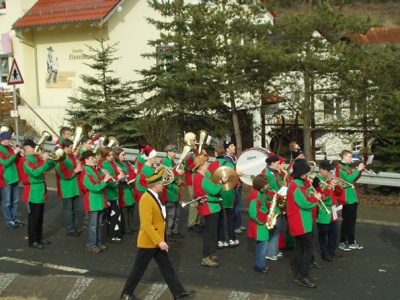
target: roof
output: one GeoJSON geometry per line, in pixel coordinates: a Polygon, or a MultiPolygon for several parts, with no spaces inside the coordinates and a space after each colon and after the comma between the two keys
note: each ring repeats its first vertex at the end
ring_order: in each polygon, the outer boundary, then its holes
{"type": "Polygon", "coordinates": [[[400,43],[400,28],[385,28],[381,27],[383,28],[372,28],[365,34],[356,33],[353,37],[353,40],[355,40],[359,41],[364,44],[377,44],[396,43],[396,44],[400,43]]]}
{"type": "Polygon", "coordinates": [[[38,0],[34,6],[21,18],[14,23],[13,29],[34,28],[36,27],[60,25],[74,23],[89,22],[102,21],[114,12],[119,3],[123,2],[123,0],[38,0]]]}

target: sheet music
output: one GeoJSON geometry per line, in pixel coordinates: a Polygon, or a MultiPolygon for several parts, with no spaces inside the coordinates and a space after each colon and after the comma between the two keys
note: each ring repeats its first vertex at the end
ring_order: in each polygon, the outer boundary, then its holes
{"type": "Polygon", "coordinates": [[[281,196],[285,196],[287,195],[288,187],[284,186],[282,187],[281,187],[277,193],[279,193],[277,194],[281,196]]]}
{"type": "Polygon", "coordinates": [[[337,205],[332,205],[332,216],[333,220],[337,220],[338,218],[338,214],[336,213],[344,207],[342,205],[336,206],[337,205]]]}

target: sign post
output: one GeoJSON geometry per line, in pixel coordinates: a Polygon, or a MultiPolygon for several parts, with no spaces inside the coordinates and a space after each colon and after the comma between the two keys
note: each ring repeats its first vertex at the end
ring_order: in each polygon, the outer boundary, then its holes
{"type": "Polygon", "coordinates": [[[15,117],[15,124],[16,142],[17,146],[19,143],[19,119],[16,96],[16,89],[15,85],[18,84],[23,84],[24,82],[22,75],[19,69],[16,61],[14,57],[12,64],[8,78],[8,85],[13,85],[13,97],[14,111],[11,112],[11,117],[15,117]]]}

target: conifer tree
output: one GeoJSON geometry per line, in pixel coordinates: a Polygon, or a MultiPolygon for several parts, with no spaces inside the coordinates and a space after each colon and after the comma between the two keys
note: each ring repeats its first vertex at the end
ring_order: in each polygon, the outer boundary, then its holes
{"type": "Polygon", "coordinates": [[[122,82],[120,78],[113,76],[114,72],[111,68],[114,61],[118,59],[115,55],[117,51],[118,43],[112,43],[102,38],[98,40],[98,47],[95,47],[87,45],[92,62],[84,64],[93,70],[93,74],[82,74],[81,78],[84,84],[78,87],[76,96],[68,97],[72,107],[67,110],[70,123],[74,124],[79,121],[90,126],[93,134],[116,137],[119,142],[125,146],[132,146],[133,142],[132,137],[137,131],[135,123],[136,113],[136,102],[133,96],[133,86],[132,82],[122,82]]]}

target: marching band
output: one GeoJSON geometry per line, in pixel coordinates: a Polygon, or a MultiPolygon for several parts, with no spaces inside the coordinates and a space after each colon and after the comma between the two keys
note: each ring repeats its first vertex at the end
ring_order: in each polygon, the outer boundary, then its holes
{"type": "Polygon", "coordinates": [[[124,234],[132,234],[139,227],[134,222],[134,212],[144,194],[148,198],[149,181],[162,171],[163,188],[160,194],[162,214],[167,225],[165,242],[173,242],[184,237],[180,231],[180,209],[189,206],[188,228],[203,234],[202,266],[217,267],[221,264],[215,250],[239,246],[237,235],[246,230],[237,217],[237,207],[240,212],[243,182],[253,188],[249,198],[249,227],[246,234],[256,242],[254,270],[265,274],[270,272],[270,264],[266,260],[277,261],[283,255],[280,249],[294,247],[294,277],[297,284],[311,288],[317,287],[309,275],[311,267],[318,265],[314,259],[313,228],[316,226],[321,258],[328,263],[343,256],[338,250],[348,251],[363,249],[355,237],[358,200],[354,185],[365,169],[364,163],[359,164],[356,171],[351,170],[352,153],[346,149],[341,153],[342,160],[334,169],[329,161],[321,161],[318,175],[310,174],[311,168],[297,142],[290,143],[291,156],[289,166],[285,167],[285,159],[263,148],[251,148],[251,155],[246,151],[237,159],[234,144],[228,140],[215,148],[215,161],[210,164],[205,147],[208,134],[205,130],[200,133],[200,141],[196,144],[196,135],[189,131],[184,138],[185,143],[179,163],[174,162],[179,151],[175,145],[168,145],[166,149],[167,157],[157,163],[157,151],[146,142],[141,142],[141,151],[134,165],[126,160],[126,154],[114,137],[106,147],[97,137],[83,137],[80,130],[76,128],[74,138],[70,139],[72,130],[66,126],[62,128],[54,151],[50,153],[42,150],[43,142],[52,138],[45,131],[37,144],[32,138],[25,141],[22,148],[11,146],[12,128],[3,125],[0,137],[0,184],[3,194],[3,211],[6,227],[17,228],[26,225],[18,219],[18,196],[15,188],[21,180],[24,186],[23,200],[28,203],[28,246],[42,250],[51,242],[43,238],[44,203],[48,196],[45,182],[44,173],[55,168],[58,194],[62,201],[67,236],[79,237],[83,231],[78,226],[82,195],[84,210],[88,214],[86,252],[99,253],[107,249],[101,238],[102,223],[107,222],[107,243],[121,244],[124,234]],[[190,197],[190,201],[182,202],[182,185],[187,187],[190,197]],[[339,243],[338,213],[341,209],[342,215],[339,243]],[[284,236],[284,228],[290,233],[284,236]]]}

